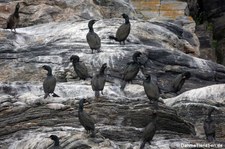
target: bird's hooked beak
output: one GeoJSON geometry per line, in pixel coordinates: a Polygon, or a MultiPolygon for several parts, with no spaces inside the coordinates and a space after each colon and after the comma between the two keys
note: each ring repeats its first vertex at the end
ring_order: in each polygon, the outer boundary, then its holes
{"type": "Polygon", "coordinates": [[[99,20],[92,20],[94,21],[93,25],[94,24],[99,20]]]}

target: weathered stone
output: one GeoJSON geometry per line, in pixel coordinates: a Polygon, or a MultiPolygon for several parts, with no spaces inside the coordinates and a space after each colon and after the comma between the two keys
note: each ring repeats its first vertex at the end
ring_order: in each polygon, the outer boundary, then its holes
{"type": "Polygon", "coordinates": [[[40,149],[52,147],[53,141],[47,137],[54,134],[59,136],[61,146],[66,149],[83,148],[109,149],[130,148],[139,148],[141,143],[141,137],[143,129],[152,119],[153,106],[145,94],[142,84],[146,74],[152,74],[152,80],[158,84],[162,92],[161,96],[167,97],[166,92],[171,98],[165,99],[159,98],[164,104],[160,102],[158,112],[159,116],[157,123],[158,129],[151,145],[146,144],[146,148],[158,148],[163,149],[180,148],[181,143],[206,143],[203,132],[202,123],[208,108],[213,106],[217,109],[214,116],[217,122],[217,138],[220,140],[224,139],[224,117],[222,113],[224,109],[224,86],[220,83],[225,83],[225,67],[211,61],[193,57],[199,55],[199,42],[195,34],[195,23],[190,17],[180,16],[176,20],[156,18],[146,21],[140,19],[136,20],[132,19],[133,8],[131,8],[129,2],[124,0],[112,1],[116,4],[115,11],[112,15],[120,18],[99,19],[103,17],[110,18],[110,6],[96,4],[91,0],[75,1],[27,1],[21,3],[21,10],[28,13],[21,13],[22,19],[32,16],[36,18],[27,23],[30,27],[17,28],[17,33],[13,33],[7,30],[0,30],[0,81],[0,112],[0,148],[21,148],[26,149],[31,148],[40,149]],[[108,67],[106,71],[107,81],[100,99],[95,99],[90,83],[91,79],[83,80],[77,80],[69,57],[75,54],[79,55],[82,62],[88,67],[89,73],[92,77],[98,71],[103,63],[107,63],[108,67]],[[143,53],[140,59],[143,66],[135,79],[127,85],[124,91],[119,90],[123,71],[127,63],[132,61],[132,56],[135,51],[139,51],[143,53]],[[91,103],[84,105],[84,110],[93,117],[96,123],[96,138],[91,138],[80,124],[78,117],[78,103],[83,97],[91,103]],[[58,81],[54,92],[61,96],[57,98],[51,97],[43,99],[44,95],[42,84],[46,72],[40,69],[43,64],[50,65],[58,81]],[[86,41],[86,35],[88,31],[88,20],[77,20],[77,18],[99,18],[93,28],[100,37],[102,42],[101,52],[92,54],[86,41]],[[129,12],[130,20],[132,28],[125,45],[121,45],[114,41],[108,39],[108,35],[115,35],[117,29],[124,21],[120,15],[124,12],[129,12]],[[192,75],[185,83],[178,95],[169,93],[173,79],[184,71],[190,71],[192,75]],[[219,84],[214,86],[211,84],[219,84]]]}
{"type": "MultiPolygon", "coordinates": [[[[29,26],[44,23],[52,22],[67,21],[77,19],[77,20],[84,19],[92,19],[92,18],[96,19],[116,17],[121,17],[122,13],[126,13],[130,15],[130,16],[134,16],[135,13],[131,6],[128,2],[124,1],[112,1],[106,6],[100,6],[96,4],[89,0],[78,0],[74,1],[68,0],[58,0],[54,1],[50,0],[25,0],[20,2],[21,6],[19,11],[20,17],[20,22],[18,26],[21,27],[29,26]],[[119,11],[120,13],[114,13],[119,11]]],[[[14,12],[15,6],[17,2],[16,1],[9,3],[0,3],[0,28],[6,28],[6,21],[9,15],[14,12]]]]}

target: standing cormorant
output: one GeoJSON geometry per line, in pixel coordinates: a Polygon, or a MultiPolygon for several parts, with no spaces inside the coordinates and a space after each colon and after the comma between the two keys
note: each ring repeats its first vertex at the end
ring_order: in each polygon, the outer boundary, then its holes
{"type": "Polygon", "coordinates": [[[48,137],[54,141],[54,145],[49,149],[62,149],[62,146],[61,148],[59,144],[59,140],[58,136],[54,135],[50,135],[52,136],[48,137]]]}
{"type": "Polygon", "coordinates": [[[73,55],[70,57],[70,61],[72,62],[74,69],[74,70],[79,77],[80,79],[84,80],[89,77],[90,77],[88,73],[88,70],[84,63],[81,62],[79,56],[75,55],[73,55]]]}
{"type": "Polygon", "coordinates": [[[127,65],[124,71],[121,84],[121,90],[125,90],[124,89],[126,85],[126,83],[131,81],[135,78],[139,71],[140,65],[138,61],[138,57],[140,57],[142,53],[138,51],[134,53],[132,57],[133,59],[133,61],[128,63],[127,64],[127,65]]]}
{"type": "Polygon", "coordinates": [[[6,29],[11,29],[12,32],[13,28],[16,33],[16,28],[19,22],[19,17],[20,19],[19,14],[19,10],[20,6],[18,2],[17,5],[16,5],[14,13],[9,16],[7,20],[7,24],[6,29]]]}
{"type": "MultiPolygon", "coordinates": [[[[158,85],[157,85],[151,80],[151,76],[149,73],[146,77],[146,80],[143,80],[143,82],[144,90],[149,100],[155,102],[153,103],[158,102],[158,100],[160,96],[160,91],[158,85]]],[[[156,103],[155,105],[157,105],[156,103]]],[[[156,106],[155,108],[157,108],[156,106]]]]}
{"type": "Polygon", "coordinates": [[[107,67],[107,65],[105,62],[100,69],[99,73],[94,76],[91,81],[92,89],[94,92],[95,90],[95,96],[97,99],[100,95],[99,92],[100,90],[103,95],[103,90],[105,85],[106,79],[106,74],[105,76],[104,72],[107,67]]]}
{"type": "Polygon", "coordinates": [[[211,142],[215,140],[215,123],[211,116],[212,112],[216,109],[213,108],[209,111],[208,116],[204,121],[204,129],[207,141],[211,142]]]}
{"type": "Polygon", "coordinates": [[[129,21],[129,16],[126,14],[122,14],[122,16],[125,20],[125,23],[121,25],[118,29],[116,33],[116,37],[112,36],[109,36],[110,39],[114,39],[116,41],[120,42],[120,45],[122,41],[125,46],[125,41],[127,38],[129,34],[131,29],[131,25],[129,21]]]}
{"type": "Polygon", "coordinates": [[[185,80],[190,78],[191,77],[191,73],[189,72],[183,72],[183,73],[178,75],[173,82],[172,85],[173,92],[176,93],[181,90],[182,87],[185,82],[185,80]]]}
{"type": "Polygon", "coordinates": [[[86,99],[81,99],[79,102],[78,117],[81,124],[85,129],[88,133],[91,132],[92,132],[91,137],[95,137],[95,128],[94,119],[83,110],[83,105],[86,101],[86,99]]]}
{"type": "Polygon", "coordinates": [[[157,112],[155,111],[153,112],[152,121],[145,127],[142,137],[143,141],[140,147],[140,149],[144,149],[146,143],[149,142],[147,143],[151,144],[151,142],[156,132],[157,126],[157,112]]]}
{"type": "Polygon", "coordinates": [[[54,93],[55,88],[56,84],[56,79],[52,74],[52,70],[50,66],[46,65],[45,65],[43,66],[42,67],[42,68],[48,71],[47,76],[44,81],[43,83],[43,87],[45,94],[44,98],[48,98],[46,97],[50,96],[48,95],[52,93],[53,95],[51,96],[55,97],[59,97],[58,95],[54,93]]]}
{"type": "Polygon", "coordinates": [[[90,20],[88,24],[89,30],[89,31],[86,36],[86,39],[88,43],[90,48],[91,48],[93,54],[93,50],[98,50],[96,51],[100,52],[101,42],[101,40],[99,36],[94,32],[93,25],[97,20],[90,20]]]}

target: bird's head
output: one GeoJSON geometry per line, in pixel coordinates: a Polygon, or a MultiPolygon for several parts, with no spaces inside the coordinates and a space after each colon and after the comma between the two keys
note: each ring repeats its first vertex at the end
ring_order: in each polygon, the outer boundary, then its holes
{"type": "Polygon", "coordinates": [[[151,80],[151,75],[150,74],[146,74],[146,76],[145,74],[146,80],[151,80]]]}
{"type": "Polygon", "coordinates": [[[73,62],[79,62],[80,59],[79,56],[75,55],[73,55],[70,57],[70,61],[73,62]]]}
{"type": "Polygon", "coordinates": [[[18,3],[17,2],[16,9],[19,9],[20,8],[20,4],[18,3]]]}
{"type": "Polygon", "coordinates": [[[188,79],[191,77],[191,73],[189,71],[185,71],[187,72],[182,73],[183,78],[188,79]]]}
{"type": "Polygon", "coordinates": [[[107,63],[104,63],[102,66],[102,68],[106,69],[107,67],[107,63]]]}
{"type": "Polygon", "coordinates": [[[136,62],[138,61],[138,57],[140,57],[142,53],[138,51],[136,51],[133,55],[133,61],[136,62]]]}
{"type": "Polygon", "coordinates": [[[96,20],[92,19],[94,20],[90,20],[88,24],[88,27],[92,27],[93,25],[94,24],[98,21],[96,20]]]}
{"type": "Polygon", "coordinates": [[[129,18],[127,14],[123,13],[121,16],[125,19],[125,18],[129,18]]]}
{"type": "Polygon", "coordinates": [[[50,135],[52,136],[49,136],[49,138],[55,141],[58,141],[59,140],[58,136],[54,135],[50,135]]]}
{"type": "Polygon", "coordinates": [[[51,69],[51,67],[47,65],[43,65],[42,68],[45,70],[50,71],[51,69]]]}

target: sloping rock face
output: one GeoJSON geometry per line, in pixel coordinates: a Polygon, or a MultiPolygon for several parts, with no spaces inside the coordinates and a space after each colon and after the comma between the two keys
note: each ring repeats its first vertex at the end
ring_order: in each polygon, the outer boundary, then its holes
{"type": "Polygon", "coordinates": [[[223,135],[224,137],[224,127],[225,129],[224,122],[224,103],[225,97],[224,93],[224,89],[225,85],[223,84],[219,84],[215,85],[209,86],[206,87],[188,91],[176,97],[164,100],[166,104],[167,105],[176,109],[180,116],[181,116],[187,120],[192,122],[195,123],[195,127],[197,131],[197,136],[200,138],[204,138],[204,134],[203,123],[204,120],[207,116],[208,112],[211,108],[215,108],[216,109],[212,116],[216,123],[216,135],[217,141],[222,141],[224,140],[223,135]]]}
{"type": "Polygon", "coordinates": [[[16,33],[0,29],[0,82],[0,122],[0,149],[34,148],[41,149],[51,147],[53,143],[48,137],[53,134],[59,135],[61,146],[66,149],[79,149],[83,148],[104,149],[120,149],[139,148],[143,129],[152,120],[153,106],[146,97],[142,84],[145,74],[152,74],[153,81],[157,82],[162,92],[161,100],[165,102],[159,104],[158,130],[151,145],[146,144],[146,149],[153,148],[167,149],[174,148],[181,148],[182,144],[206,143],[203,133],[202,124],[205,113],[209,107],[215,107],[220,115],[221,121],[216,118],[217,124],[217,140],[224,140],[223,114],[224,110],[224,96],[223,92],[225,79],[225,67],[215,63],[195,57],[199,55],[199,42],[194,33],[194,23],[187,17],[182,17],[175,20],[159,20],[155,18],[147,21],[141,20],[131,20],[132,30],[124,46],[114,41],[108,39],[108,35],[114,35],[119,25],[125,21],[121,18],[101,19],[94,25],[94,30],[100,36],[102,43],[101,52],[92,54],[86,40],[88,20],[76,20],[46,23],[25,27],[18,28],[16,33]],[[79,55],[81,60],[86,64],[91,75],[96,74],[102,64],[107,63],[107,82],[102,95],[99,99],[95,99],[90,83],[90,78],[84,81],[78,79],[69,60],[72,54],[79,55]],[[121,76],[126,64],[132,60],[132,55],[136,50],[143,53],[141,60],[143,67],[131,84],[127,84],[124,91],[120,91],[121,76]],[[78,101],[83,98],[87,99],[91,103],[84,106],[84,110],[96,120],[96,138],[91,138],[80,124],[78,118],[78,101]],[[56,93],[61,96],[57,98],[51,97],[43,99],[44,95],[42,85],[43,80],[46,76],[46,72],[40,69],[45,64],[50,65],[57,80],[56,93]],[[172,79],[184,71],[190,71],[192,76],[184,85],[178,96],[166,92],[170,91],[172,79]],[[202,109],[184,105],[188,102],[190,106],[197,102],[202,109]],[[208,99],[201,104],[204,98],[208,99]]]}
{"type": "MultiPolygon", "coordinates": [[[[203,58],[209,58],[219,63],[224,65],[225,63],[225,58],[224,60],[225,55],[224,48],[224,41],[225,35],[224,37],[225,27],[224,29],[225,23],[225,1],[219,0],[204,0],[206,1],[198,0],[187,0],[189,8],[189,9],[193,10],[191,14],[195,19],[198,24],[200,24],[204,23],[206,27],[205,28],[205,33],[207,32],[211,34],[210,38],[214,40],[214,44],[212,44],[212,40],[206,43],[207,42],[202,42],[201,46],[202,45],[204,49],[204,52],[209,53],[212,51],[211,54],[212,56],[206,57],[210,54],[203,55],[203,58]],[[205,46],[209,45],[210,44],[212,50],[209,49],[210,48],[205,48],[205,46]],[[215,53],[216,55],[216,59],[212,57],[215,53]]],[[[202,39],[207,39],[209,35],[205,35],[201,33],[200,32],[199,37],[205,37],[202,39]]],[[[202,40],[205,41],[207,40],[202,40]]]]}
{"type": "Polygon", "coordinates": [[[126,13],[131,16],[133,16],[135,12],[130,3],[126,1],[121,0],[111,1],[107,2],[107,5],[102,6],[98,4],[92,0],[75,0],[77,1],[69,0],[25,0],[27,1],[14,1],[10,3],[0,3],[0,28],[4,28],[6,25],[6,21],[9,15],[14,12],[15,6],[17,2],[20,2],[21,7],[19,11],[20,15],[20,22],[19,26],[22,27],[34,25],[42,23],[54,22],[75,20],[82,19],[80,20],[93,18],[98,19],[103,18],[120,17],[120,13],[126,13]],[[118,13],[115,12],[122,12],[118,13]]]}

